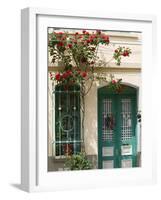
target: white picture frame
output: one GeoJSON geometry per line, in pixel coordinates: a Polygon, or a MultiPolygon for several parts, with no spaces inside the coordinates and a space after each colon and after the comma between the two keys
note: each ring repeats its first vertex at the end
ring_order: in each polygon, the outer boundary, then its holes
{"type": "Polygon", "coordinates": [[[67,189],[89,188],[104,187],[126,184],[130,185],[143,184],[151,184],[156,182],[156,170],[155,133],[152,133],[152,122],[154,122],[152,104],[153,95],[148,95],[147,89],[153,88],[149,81],[152,75],[151,68],[155,69],[156,25],[156,20],[154,16],[148,15],[141,15],[119,14],[96,12],[76,11],[58,10],[39,8],[26,8],[22,10],[21,25],[21,45],[22,49],[21,60],[21,187],[23,190],[31,192],[36,191],[51,191],[67,189]],[[46,110],[47,102],[47,98],[46,94],[47,88],[46,76],[47,70],[47,52],[45,56],[43,53],[47,51],[47,46],[44,51],[44,44],[42,38],[44,35],[46,27],[53,27],[88,28],[103,29],[109,20],[111,24],[109,26],[111,30],[116,28],[117,23],[118,30],[133,31],[143,31],[143,103],[145,99],[147,101],[143,105],[143,119],[142,138],[146,136],[146,140],[143,140],[143,146],[142,150],[143,154],[142,159],[142,167],[133,169],[117,169],[81,171],[55,172],[47,172],[46,168],[47,162],[47,114],[46,110]],[[37,35],[39,30],[41,30],[39,36],[37,35]],[[41,37],[41,44],[38,42],[41,37]],[[40,63],[39,57],[41,57],[41,61],[40,63]],[[44,67],[46,62],[46,68],[44,67]]]}

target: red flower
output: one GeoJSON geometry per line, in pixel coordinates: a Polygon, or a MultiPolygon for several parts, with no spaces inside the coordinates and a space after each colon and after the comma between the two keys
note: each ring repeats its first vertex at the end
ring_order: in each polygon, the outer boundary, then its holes
{"type": "Polygon", "coordinates": [[[109,43],[109,39],[105,39],[105,42],[109,43]]]}
{"type": "Polygon", "coordinates": [[[68,47],[71,48],[72,48],[72,44],[68,44],[68,47]]]}
{"type": "Polygon", "coordinates": [[[62,78],[61,77],[60,73],[58,73],[55,75],[55,79],[58,81],[62,78]]]}
{"type": "Polygon", "coordinates": [[[65,80],[68,76],[68,73],[66,72],[64,72],[62,76],[65,80]]]}
{"type": "Polygon", "coordinates": [[[109,36],[106,36],[106,40],[109,40],[109,36]]]}
{"type": "Polygon", "coordinates": [[[112,80],[112,84],[116,84],[116,80],[112,80]]]}
{"type": "Polygon", "coordinates": [[[109,42],[109,36],[105,35],[100,36],[102,37],[102,40],[103,38],[105,42],[109,42]]]}
{"type": "Polygon", "coordinates": [[[94,34],[90,36],[91,41],[92,40],[96,38],[97,36],[94,34]]]}
{"type": "Polygon", "coordinates": [[[76,32],[75,35],[78,35],[78,32],[76,32]]]}
{"type": "Polygon", "coordinates": [[[128,56],[129,55],[128,51],[124,51],[123,54],[123,56],[128,56]]]}
{"type": "Polygon", "coordinates": [[[87,75],[87,73],[86,72],[82,72],[82,76],[84,79],[87,75]]]}
{"type": "Polygon", "coordinates": [[[68,76],[72,75],[72,71],[68,70],[66,73],[68,74],[68,76]]]}
{"type": "Polygon", "coordinates": [[[88,43],[90,43],[90,40],[85,41],[88,43]]]}
{"type": "Polygon", "coordinates": [[[72,75],[72,71],[68,70],[69,71],[64,72],[62,76],[64,79],[65,79],[72,75]]]}
{"type": "Polygon", "coordinates": [[[85,34],[86,32],[86,30],[83,30],[82,33],[85,34]]]}
{"type": "Polygon", "coordinates": [[[63,42],[59,42],[57,45],[57,46],[61,46],[62,47],[63,46],[63,42]]]}

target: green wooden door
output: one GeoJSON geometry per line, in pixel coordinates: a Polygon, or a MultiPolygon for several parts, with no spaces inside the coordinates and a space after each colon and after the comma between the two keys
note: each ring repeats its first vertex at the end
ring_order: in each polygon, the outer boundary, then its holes
{"type": "Polygon", "coordinates": [[[98,92],[98,168],[117,168],[136,167],[136,155],[137,151],[136,146],[137,148],[136,139],[136,113],[137,109],[136,94],[136,90],[130,87],[125,90],[123,94],[116,94],[111,91],[107,92],[107,88],[100,89],[98,92]]]}

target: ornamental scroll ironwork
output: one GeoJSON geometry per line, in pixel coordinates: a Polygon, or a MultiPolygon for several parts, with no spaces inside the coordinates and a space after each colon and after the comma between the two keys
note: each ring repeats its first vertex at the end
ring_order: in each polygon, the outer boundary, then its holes
{"type": "Polygon", "coordinates": [[[72,121],[74,121],[73,117],[69,114],[66,114],[65,116],[64,114],[60,120],[60,126],[62,130],[62,131],[67,132],[71,132],[73,130],[74,126],[74,122],[72,121]]]}

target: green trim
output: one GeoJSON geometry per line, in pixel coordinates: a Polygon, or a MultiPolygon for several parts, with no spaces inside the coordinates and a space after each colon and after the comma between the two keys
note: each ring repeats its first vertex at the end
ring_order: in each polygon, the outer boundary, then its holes
{"type": "MultiPolygon", "coordinates": [[[[104,95],[102,94],[108,95],[106,94],[114,95],[118,95],[118,93],[117,93],[111,88],[107,86],[105,86],[103,87],[98,89],[98,95],[104,95]]],[[[129,86],[127,86],[123,84],[121,84],[124,88],[120,95],[126,94],[130,95],[128,94],[135,94],[135,96],[137,91],[136,88],[129,86]]]]}

